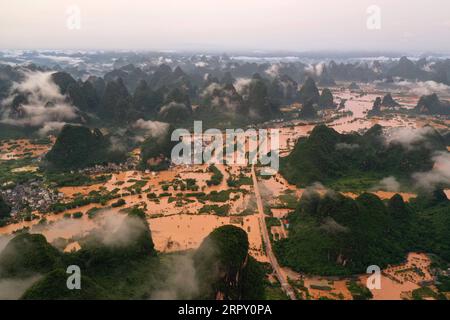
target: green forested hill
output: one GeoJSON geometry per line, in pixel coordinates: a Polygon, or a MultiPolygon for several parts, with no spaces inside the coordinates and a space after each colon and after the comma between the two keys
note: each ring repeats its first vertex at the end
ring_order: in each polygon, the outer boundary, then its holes
{"type": "Polygon", "coordinates": [[[219,228],[215,230],[204,240],[194,256],[194,260],[199,281],[202,285],[200,291],[204,294],[203,298],[215,299],[218,292],[222,293],[226,297],[237,300],[240,296],[240,277],[248,256],[248,251],[249,245],[247,235],[245,231],[239,228],[230,225],[219,228]],[[211,270],[216,270],[216,272],[211,272],[211,270]]]}
{"type": "Polygon", "coordinates": [[[382,268],[403,261],[408,252],[421,251],[433,253],[446,260],[450,260],[450,217],[450,201],[445,198],[438,200],[430,195],[420,197],[410,204],[405,203],[399,194],[395,196],[386,204],[373,194],[363,194],[355,200],[330,192],[323,196],[313,191],[308,191],[302,197],[295,212],[289,216],[289,238],[275,242],[274,249],[282,264],[301,272],[323,275],[348,275],[365,272],[368,266],[377,265],[382,268]]]}
{"type": "Polygon", "coordinates": [[[83,126],[65,125],[57,139],[56,143],[46,156],[50,168],[60,170],[69,170],[83,168],[99,164],[123,160],[123,153],[113,150],[110,141],[97,129],[92,130],[83,126]]]}
{"type": "Polygon", "coordinates": [[[366,190],[371,187],[380,179],[391,175],[401,179],[409,179],[413,172],[432,170],[433,165],[432,156],[437,151],[446,151],[444,140],[437,131],[430,132],[425,138],[414,143],[412,147],[407,147],[399,143],[387,143],[384,138],[382,126],[376,125],[368,130],[364,135],[354,134],[340,134],[333,129],[320,124],[314,128],[310,136],[299,140],[291,154],[285,158],[281,159],[280,171],[289,182],[303,188],[317,181],[337,189],[344,185],[348,190],[359,187],[366,190]]]}
{"type": "Polygon", "coordinates": [[[215,299],[218,292],[223,293],[223,298],[244,299],[264,299],[265,270],[261,265],[248,255],[248,241],[246,232],[234,226],[223,226],[213,231],[204,241],[198,250],[171,254],[156,253],[144,212],[138,209],[132,209],[115,232],[106,234],[99,229],[78,240],[81,250],[71,253],[63,253],[48,243],[43,235],[36,234],[20,233],[10,240],[0,255],[0,280],[7,279],[18,280],[29,277],[39,275],[40,279],[23,294],[22,299],[147,299],[151,298],[162,299],[191,299],[196,298],[215,299]],[[80,266],[82,290],[67,290],[66,281],[69,275],[65,271],[69,265],[80,266]]]}

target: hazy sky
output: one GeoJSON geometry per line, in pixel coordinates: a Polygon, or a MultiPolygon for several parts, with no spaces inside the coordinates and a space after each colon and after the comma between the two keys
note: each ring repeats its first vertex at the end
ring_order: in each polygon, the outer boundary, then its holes
{"type": "Polygon", "coordinates": [[[179,49],[232,51],[237,50],[290,50],[297,51],[320,50],[348,50],[429,51],[450,52],[450,0],[444,0],[235,0],[19,0],[0,0],[0,48],[5,49],[155,49],[162,50],[179,49]],[[369,30],[366,23],[369,16],[366,8],[376,4],[381,10],[381,30],[369,30]],[[80,29],[70,29],[67,25],[71,16],[66,12],[72,4],[80,8],[80,29]]]}

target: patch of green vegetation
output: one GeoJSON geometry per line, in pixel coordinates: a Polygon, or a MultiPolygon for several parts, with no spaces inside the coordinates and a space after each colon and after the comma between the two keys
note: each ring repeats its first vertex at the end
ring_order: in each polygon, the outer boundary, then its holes
{"type": "MultiPolygon", "coordinates": [[[[378,182],[386,176],[382,173],[364,172],[365,173],[358,172],[354,173],[350,173],[346,175],[328,183],[327,186],[332,189],[337,191],[362,192],[370,189],[376,185],[380,183],[378,182]]],[[[406,186],[409,184],[403,184],[406,186]]]]}
{"type": "Polygon", "coordinates": [[[203,192],[194,192],[192,193],[186,193],[185,196],[188,197],[192,197],[203,200],[206,198],[206,194],[203,192]]]}
{"type": "Polygon", "coordinates": [[[4,161],[0,160],[0,188],[5,189],[12,189],[15,185],[27,182],[31,180],[40,179],[40,172],[29,172],[25,171],[19,172],[13,172],[14,169],[16,169],[32,165],[34,160],[30,158],[25,158],[23,159],[14,160],[10,160],[4,161]]]}
{"type": "Polygon", "coordinates": [[[84,206],[95,203],[96,204],[106,205],[107,202],[113,199],[116,199],[120,197],[116,192],[93,191],[87,196],[79,196],[74,199],[70,202],[64,203],[56,203],[51,206],[51,211],[58,213],[68,210],[84,206]]]}
{"type": "Polygon", "coordinates": [[[226,216],[229,214],[230,206],[231,205],[225,205],[221,206],[215,205],[204,205],[199,211],[200,214],[215,214],[219,216],[226,216]]]}
{"type": "Polygon", "coordinates": [[[100,175],[95,177],[91,177],[87,175],[78,173],[69,173],[46,173],[45,176],[47,183],[53,184],[57,187],[65,187],[88,186],[98,184],[105,183],[111,179],[112,175],[100,175]]]}
{"type": "Polygon", "coordinates": [[[439,292],[450,292],[450,277],[441,275],[439,277],[438,275],[437,283],[436,287],[438,288],[439,292]]]}
{"type": "Polygon", "coordinates": [[[31,140],[31,143],[35,145],[51,145],[52,143],[51,139],[48,137],[42,137],[35,139],[31,140]]]}
{"type": "Polygon", "coordinates": [[[186,189],[192,191],[198,191],[199,187],[197,184],[197,183],[196,179],[186,179],[186,189]]]}
{"type": "Polygon", "coordinates": [[[159,198],[168,197],[172,196],[172,193],[170,193],[164,192],[166,193],[161,193],[159,196],[159,198]]]}
{"type": "Polygon", "coordinates": [[[439,295],[430,288],[428,287],[422,287],[412,291],[412,298],[415,300],[424,300],[427,298],[429,298],[437,300],[439,299],[439,295]]]}
{"type": "Polygon", "coordinates": [[[82,218],[83,214],[82,212],[75,212],[77,213],[73,213],[72,216],[73,219],[78,219],[82,218]]]}
{"type": "Polygon", "coordinates": [[[292,209],[296,209],[298,201],[298,198],[293,194],[286,193],[288,194],[283,194],[278,197],[280,198],[278,198],[281,204],[280,208],[292,209]]]}
{"type": "Polygon", "coordinates": [[[208,200],[212,202],[227,202],[230,198],[230,193],[233,191],[229,190],[222,190],[224,191],[216,192],[218,191],[213,191],[207,196],[206,196],[204,200],[208,200]]]}
{"type": "Polygon", "coordinates": [[[85,213],[87,214],[89,219],[93,219],[96,215],[98,213],[103,209],[100,208],[94,207],[90,209],[85,213]]]}
{"type": "Polygon", "coordinates": [[[123,206],[127,203],[126,202],[124,199],[120,199],[116,202],[111,204],[111,207],[115,208],[123,206]]]}
{"type": "Polygon", "coordinates": [[[208,179],[206,182],[208,186],[216,186],[221,184],[223,180],[224,177],[221,171],[213,164],[209,166],[208,171],[213,173],[209,181],[208,179]]]}
{"type": "Polygon", "coordinates": [[[269,233],[271,228],[271,227],[276,226],[281,226],[281,223],[279,219],[274,217],[267,217],[265,218],[267,227],[269,229],[269,233]]]}
{"type": "Polygon", "coordinates": [[[347,282],[347,287],[351,294],[354,300],[369,300],[373,298],[372,294],[368,288],[352,280],[352,281],[347,282]]]}
{"type": "Polygon", "coordinates": [[[252,178],[241,174],[236,180],[236,177],[231,177],[227,179],[227,183],[228,187],[234,188],[238,188],[244,185],[252,185],[253,183],[252,178]]]}
{"type": "Polygon", "coordinates": [[[332,287],[323,285],[316,285],[312,284],[311,283],[310,288],[313,289],[321,291],[331,291],[332,289],[332,287]]]}
{"type": "Polygon", "coordinates": [[[285,294],[280,285],[277,286],[269,283],[270,284],[266,284],[265,289],[265,293],[264,291],[265,296],[265,300],[289,300],[289,297],[285,294]]]}
{"type": "Polygon", "coordinates": [[[134,181],[134,183],[132,186],[125,188],[132,194],[141,193],[142,189],[147,185],[148,181],[149,180],[140,180],[138,181],[134,181]]]}

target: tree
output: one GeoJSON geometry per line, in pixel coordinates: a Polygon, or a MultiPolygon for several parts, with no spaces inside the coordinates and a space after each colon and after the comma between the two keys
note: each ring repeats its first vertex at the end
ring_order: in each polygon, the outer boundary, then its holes
{"type": "Polygon", "coordinates": [[[335,108],[335,105],[333,100],[333,96],[331,90],[327,88],[325,88],[324,90],[323,88],[321,95],[319,99],[319,107],[323,109],[335,108]]]}
{"type": "Polygon", "coordinates": [[[300,90],[299,95],[300,102],[303,103],[312,102],[310,103],[315,104],[319,103],[320,94],[314,80],[310,77],[308,77],[300,90]]]}
{"type": "Polygon", "coordinates": [[[395,101],[390,93],[387,93],[383,98],[383,100],[381,104],[383,107],[390,108],[394,108],[400,106],[400,104],[395,101]]]}
{"type": "Polygon", "coordinates": [[[382,101],[380,97],[377,97],[375,101],[374,102],[373,106],[371,110],[369,110],[368,115],[370,117],[375,116],[379,116],[381,115],[381,111],[382,101]]]}
{"type": "Polygon", "coordinates": [[[302,119],[309,119],[316,118],[317,116],[317,112],[314,108],[312,101],[311,100],[305,103],[304,103],[300,111],[299,116],[302,119]]]}

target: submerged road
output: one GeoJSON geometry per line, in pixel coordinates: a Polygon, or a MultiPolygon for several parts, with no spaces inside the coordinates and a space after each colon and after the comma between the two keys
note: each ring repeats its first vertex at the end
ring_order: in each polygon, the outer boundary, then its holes
{"type": "Polygon", "coordinates": [[[267,257],[268,257],[274,271],[275,275],[280,283],[283,290],[289,297],[292,300],[297,300],[294,291],[288,282],[286,277],[282,271],[276,257],[273,252],[270,239],[267,228],[263,204],[261,196],[254,166],[252,166],[252,175],[255,194],[256,197],[257,207],[259,213],[258,218],[261,231],[265,247],[267,257]]]}

